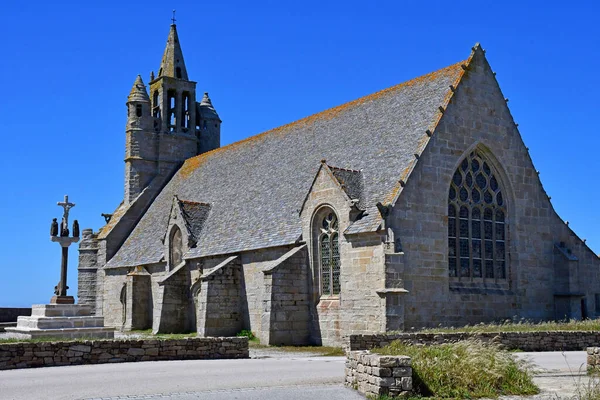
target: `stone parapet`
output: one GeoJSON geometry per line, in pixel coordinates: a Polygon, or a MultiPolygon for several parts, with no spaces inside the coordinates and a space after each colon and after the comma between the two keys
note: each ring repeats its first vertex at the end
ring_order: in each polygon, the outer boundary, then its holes
{"type": "Polygon", "coordinates": [[[218,359],[236,359],[249,357],[247,337],[217,337],[215,338],[192,338],[173,340],[148,339],[142,340],[104,340],[82,341],[38,342],[27,342],[0,344],[0,370],[54,366],[130,362],[171,360],[218,359]]]}
{"type": "Polygon", "coordinates": [[[347,358],[345,372],[345,385],[354,388],[367,397],[373,397],[377,398],[382,395],[399,396],[407,396],[413,391],[412,380],[412,373],[411,358],[407,356],[384,356],[370,353],[369,351],[352,351],[347,353],[347,358]]]}
{"type": "Polygon", "coordinates": [[[343,346],[349,351],[366,350],[386,346],[395,340],[399,340],[409,344],[426,345],[448,343],[471,339],[475,339],[487,343],[495,343],[508,350],[537,351],[580,351],[600,343],[600,331],[539,331],[535,332],[509,332],[487,333],[408,333],[361,335],[348,335],[343,346]]]}

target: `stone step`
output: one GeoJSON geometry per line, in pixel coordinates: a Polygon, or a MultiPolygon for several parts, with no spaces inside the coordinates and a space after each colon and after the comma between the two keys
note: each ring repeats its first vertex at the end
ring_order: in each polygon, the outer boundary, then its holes
{"type": "Polygon", "coordinates": [[[48,329],[22,328],[17,327],[15,328],[6,328],[6,332],[10,333],[12,338],[13,337],[25,339],[48,338],[79,338],[102,339],[114,339],[114,328],[103,327],[83,328],[48,329]]]}
{"type": "Polygon", "coordinates": [[[38,304],[32,306],[32,312],[31,316],[57,317],[84,316],[88,316],[92,315],[91,308],[92,307],[84,305],[68,304],[38,304]]]}
{"type": "Polygon", "coordinates": [[[51,329],[72,328],[83,328],[104,327],[104,318],[102,317],[85,316],[69,317],[51,317],[29,316],[18,316],[17,328],[51,329]]]}

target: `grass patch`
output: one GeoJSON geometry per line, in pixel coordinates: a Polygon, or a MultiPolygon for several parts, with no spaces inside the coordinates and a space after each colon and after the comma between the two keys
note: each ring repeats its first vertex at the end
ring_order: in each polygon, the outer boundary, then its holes
{"type": "Polygon", "coordinates": [[[591,319],[580,321],[576,320],[553,322],[533,322],[525,320],[513,321],[515,320],[508,320],[496,323],[484,323],[473,325],[468,325],[460,327],[441,327],[424,329],[417,332],[422,333],[488,333],[511,332],[527,332],[550,331],[600,331],[600,320],[596,319],[591,319]]]}
{"type": "Polygon", "coordinates": [[[517,361],[513,355],[493,344],[486,344],[476,340],[467,340],[454,343],[426,346],[419,346],[406,344],[396,341],[388,346],[372,351],[384,355],[404,355],[412,357],[413,373],[413,385],[417,394],[421,396],[430,396],[438,398],[479,398],[483,397],[496,398],[501,395],[532,395],[540,392],[532,380],[532,374],[524,362],[517,361]]]}

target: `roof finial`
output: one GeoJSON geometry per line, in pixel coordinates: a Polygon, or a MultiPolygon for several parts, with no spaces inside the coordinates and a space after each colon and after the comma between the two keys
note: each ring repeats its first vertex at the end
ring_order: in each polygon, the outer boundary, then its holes
{"type": "Polygon", "coordinates": [[[173,15],[171,19],[172,21],[172,25],[175,25],[176,19],[175,17],[176,11],[174,8],[172,12],[173,14],[173,15]]]}

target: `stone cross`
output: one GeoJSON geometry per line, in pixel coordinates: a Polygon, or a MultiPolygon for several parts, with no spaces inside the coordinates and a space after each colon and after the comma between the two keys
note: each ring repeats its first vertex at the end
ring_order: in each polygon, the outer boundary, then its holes
{"type": "Polygon", "coordinates": [[[60,236],[55,236],[51,235],[51,241],[59,243],[62,249],[61,272],[61,277],[59,282],[55,289],[55,296],[52,297],[51,302],[53,304],[74,304],[74,298],[67,295],[67,272],[68,252],[68,248],[71,244],[79,241],[79,237],[68,237],[68,224],[69,210],[76,205],[73,203],[69,202],[67,194],[62,202],[57,202],[58,206],[63,207],[63,213],[60,236]]]}
{"type": "Polygon", "coordinates": [[[63,216],[62,221],[63,225],[61,227],[61,236],[62,234],[62,229],[68,229],[68,222],[69,210],[75,206],[75,204],[74,203],[70,203],[68,199],[68,195],[64,195],[64,201],[62,202],[57,202],[57,205],[63,207],[64,211],[63,212],[63,216]]]}

